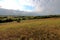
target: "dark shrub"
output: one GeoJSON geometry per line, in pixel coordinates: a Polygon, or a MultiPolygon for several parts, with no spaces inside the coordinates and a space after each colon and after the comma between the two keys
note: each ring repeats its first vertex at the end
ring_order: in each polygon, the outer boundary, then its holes
{"type": "Polygon", "coordinates": [[[17,18],[17,22],[20,22],[21,21],[20,17],[18,20],[17,18]]]}

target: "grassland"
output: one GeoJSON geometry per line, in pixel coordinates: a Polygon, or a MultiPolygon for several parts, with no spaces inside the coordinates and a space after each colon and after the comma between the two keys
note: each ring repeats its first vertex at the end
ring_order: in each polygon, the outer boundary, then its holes
{"type": "Polygon", "coordinates": [[[60,40],[60,18],[49,18],[45,19],[40,19],[28,20],[24,20],[19,23],[17,22],[12,22],[4,23],[0,23],[0,40],[60,40]]]}

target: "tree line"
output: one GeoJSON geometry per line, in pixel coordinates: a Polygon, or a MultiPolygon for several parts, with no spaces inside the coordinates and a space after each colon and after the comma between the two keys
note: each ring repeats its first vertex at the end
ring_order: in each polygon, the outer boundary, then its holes
{"type": "Polygon", "coordinates": [[[0,23],[11,22],[15,21],[20,22],[23,20],[28,20],[39,19],[51,18],[60,18],[60,15],[49,15],[45,16],[0,16],[0,23]]]}

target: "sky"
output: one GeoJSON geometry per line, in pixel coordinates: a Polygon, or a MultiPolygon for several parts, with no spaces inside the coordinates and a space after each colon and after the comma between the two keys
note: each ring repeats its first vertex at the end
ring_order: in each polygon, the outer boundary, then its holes
{"type": "Polygon", "coordinates": [[[30,12],[39,12],[52,13],[60,13],[60,0],[0,0],[0,8],[9,9],[17,10],[30,12]]]}
{"type": "Polygon", "coordinates": [[[36,0],[0,0],[0,6],[1,8],[10,9],[18,10],[27,11],[42,11],[42,6],[41,8],[38,0],[36,3],[36,0]],[[37,4],[38,4],[38,5],[37,6],[37,4]]]}

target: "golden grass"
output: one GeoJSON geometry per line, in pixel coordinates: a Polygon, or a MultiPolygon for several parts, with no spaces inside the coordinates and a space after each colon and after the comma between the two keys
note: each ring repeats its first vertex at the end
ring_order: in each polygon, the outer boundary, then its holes
{"type": "Polygon", "coordinates": [[[19,23],[15,22],[5,23],[0,24],[0,40],[22,40],[27,39],[28,40],[29,37],[31,40],[60,40],[60,18],[49,18],[47,19],[43,19],[29,20],[24,20],[19,23]]]}

